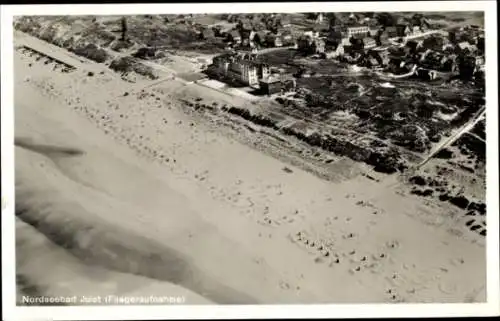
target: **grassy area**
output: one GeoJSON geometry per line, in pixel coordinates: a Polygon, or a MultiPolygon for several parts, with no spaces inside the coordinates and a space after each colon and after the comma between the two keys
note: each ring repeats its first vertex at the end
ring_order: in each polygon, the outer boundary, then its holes
{"type": "Polygon", "coordinates": [[[412,82],[418,87],[395,85],[395,89],[380,87],[381,81],[374,76],[367,75],[363,76],[343,76],[333,77],[329,76],[302,78],[297,79],[297,87],[305,89],[300,95],[306,99],[306,105],[292,105],[286,108],[295,110],[291,113],[304,115],[323,120],[328,124],[329,116],[341,109],[357,116],[358,121],[351,124],[349,129],[359,132],[370,132],[382,139],[389,139],[397,144],[417,152],[423,152],[428,151],[432,143],[439,141],[443,134],[467,122],[474,113],[485,103],[482,95],[464,88],[460,89],[459,83],[452,94],[443,87],[437,87],[430,84],[412,82]],[[439,115],[457,115],[449,118],[443,118],[439,115]]]}

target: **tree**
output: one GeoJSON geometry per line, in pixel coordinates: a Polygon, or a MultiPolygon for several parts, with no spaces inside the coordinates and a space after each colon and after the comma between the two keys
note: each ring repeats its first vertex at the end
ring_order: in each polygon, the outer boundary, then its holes
{"type": "Polygon", "coordinates": [[[451,43],[455,44],[457,41],[456,32],[454,31],[450,31],[448,35],[448,38],[451,43]]]}
{"type": "Polygon", "coordinates": [[[318,13],[313,12],[310,12],[306,13],[306,15],[307,19],[311,20],[315,20],[317,18],[318,14],[318,13]]]}
{"type": "Polygon", "coordinates": [[[484,37],[478,37],[477,40],[477,46],[478,50],[480,53],[484,53],[485,47],[485,41],[484,37]]]}
{"type": "Polygon", "coordinates": [[[127,32],[128,30],[126,17],[122,17],[121,22],[121,39],[122,41],[126,41],[127,37],[127,32]]]}
{"type": "Polygon", "coordinates": [[[392,26],[396,25],[397,21],[397,19],[391,14],[387,12],[383,12],[377,15],[377,20],[383,27],[392,26]]]}
{"type": "Polygon", "coordinates": [[[474,73],[476,65],[475,60],[475,58],[471,56],[461,55],[460,55],[458,63],[459,71],[461,79],[465,80],[469,80],[473,78],[474,73]]]}
{"type": "Polygon", "coordinates": [[[335,13],[328,13],[327,12],[326,17],[328,20],[329,24],[329,28],[332,29],[340,22],[335,13]]]}
{"type": "Polygon", "coordinates": [[[413,15],[410,20],[413,25],[421,26],[423,22],[422,21],[424,17],[422,14],[418,13],[417,13],[413,15]]]}

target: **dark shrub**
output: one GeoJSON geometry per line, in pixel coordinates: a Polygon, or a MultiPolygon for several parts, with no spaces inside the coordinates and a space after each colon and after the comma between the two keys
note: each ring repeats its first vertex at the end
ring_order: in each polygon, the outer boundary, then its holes
{"type": "Polygon", "coordinates": [[[463,196],[458,196],[450,198],[449,202],[458,207],[462,209],[466,209],[469,204],[469,203],[468,199],[463,196]]]}
{"type": "Polygon", "coordinates": [[[414,176],[409,179],[410,182],[416,185],[422,186],[426,185],[426,179],[420,176],[414,176]]]}
{"type": "Polygon", "coordinates": [[[144,47],[140,48],[134,53],[134,57],[141,59],[154,58],[156,53],[154,49],[155,48],[151,48],[144,47]]]}
{"type": "Polygon", "coordinates": [[[445,159],[449,159],[453,157],[454,156],[453,152],[445,148],[443,149],[441,149],[436,155],[437,158],[445,159]]]}
{"type": "Polygon", "coordinates": [[[137,73],[138,74],[145,76],[151,79],[157,79],[159,78],[155,71],[152,67],[144,65],[145,64],[139,63],[135,63],[133,66],[133,71],[137,73]]]}
{"type": "Polygon", "coordinates": [[[80,47],[75,48],[74,52],[76,54],[84,57],[99,63],[102,63],[106,61],[108,57],[108,55],[105,50],[97,47],[96,45],[92,44],[87,44],[86,46],[80,47]]]}
{"type": "Polygon", "coordinates": [[[133,42],[129,41],[119,40],[113,42],[110,48],[115,51],[120,51],[123,49],[127,49],[133,46],[133,42]]]}
{"type": "Polygon", "coordinates": [[[411,193],[412,194],[420,196],[425,196],[423,197],[431,196],[433,194],[433,190],[429,189],[425,189],[427,190],[412,190],[411,193]]]}
{"type": "Polygon", "coordinates": [[[109,67],[113,70],[117,72],[129,72],[133,70],[132,66],[135,62],[135,60],[131,57],[121,57],[123,58],[119,58],[112,61],[109,67]]]}

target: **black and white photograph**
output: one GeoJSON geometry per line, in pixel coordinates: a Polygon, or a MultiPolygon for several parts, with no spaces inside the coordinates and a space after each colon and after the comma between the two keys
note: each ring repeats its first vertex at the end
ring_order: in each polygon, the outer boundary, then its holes
{"type": "Polygon", "coordinates": [[[441,9],[435,2],[413,3],[407,11],[395,2],[351,3],[298,3],[275,6],[244,4],[229,9],[228,4],[201,4],[158,5],[158,10],[122,5],[91,5],[78,9],[36,10],[21,6],[2,14],[2,241],[10,279],[10,309],[73,307],[83,319],[85,308],[96,307],[122,310],[132,306],[142,309],[188,306],[282,306],[282,315],[292,317],[290,309],[298,305],[380,305],[386,308],[416,304],[483,304],[485,314],[498,313],[498,160],[497,33],[486,20],[497,22],[494,1],[445,1],[441,9]]]}

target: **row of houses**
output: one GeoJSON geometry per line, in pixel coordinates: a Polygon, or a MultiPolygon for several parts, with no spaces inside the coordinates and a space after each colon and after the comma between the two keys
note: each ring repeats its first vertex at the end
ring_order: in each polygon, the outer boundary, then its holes
{"type": "Polygon", "coordinates": [[[255,31],[255,30],[246,31],[236,30],[232,30],[225,34],[225,41],[230,44],[237,47],[248,47],[252,48],[271,47],[279,47],[289,45],[294,45],[294,40],[292,34],[288,31],[280,31],[276,33],[266,30],[255,31]]]}
{"type": "Polygon", "coordinates": [[[404,37],[421,33],[425,31],[425,27],[417,26],[412,26],[401,24],[400,25],[384,27],[378,26],[357,25],[355,26],[335,26],[331,31],[328,37],[330,42],[340,42],[344,41],[344,45],[350,38],[361,39],[368,37],[373,38],[379,43],[383,44],[387,44],[389,38],[404,37]]]}

